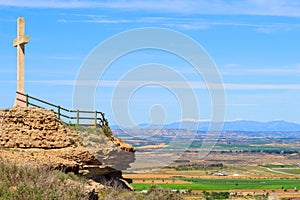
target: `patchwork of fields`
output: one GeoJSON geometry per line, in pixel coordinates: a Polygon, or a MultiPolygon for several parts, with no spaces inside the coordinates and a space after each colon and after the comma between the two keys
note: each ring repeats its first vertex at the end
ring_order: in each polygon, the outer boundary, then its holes
{"type": "MultiPolygon", "coordinates": [[[[264,133],[246,133],[232,133],[220,138],[218,142],[210,152],[204,159],[199,159],[199,151],[203,151],[201,135],[198,135],[190,146],[179,159],[165,167],[150,167],[142,164],[136,170],[128,171],[123,176],[134,179],[132,185],[136,191],[148,190],[150,186],[155,185],[177,191],[187,191],[191,194],[204,195],[203,191],[218,192],[229,192],[234,194],[247,195],[264,195],[262,198],[269,194],[275,198],[300,198],[300,168],[299,162],[300,158],[300,144],[298,139],[291,133],[278,133],[275,138],[270,132],[265,137],[264,133]],[[287,139],[292,136],[296,138],[287,139]]],[[[170,139],[170,135],[166,137],[162,135],[156,135],[156,141],[148,144],[145,143],[137,148],[137,155],[145,156],[145,161],[154,149],[166,147],[170,139]]],[[[174,157],[175,153],[164,151],[163,157],[174,157]]],[[[134,144],[134,138],[131,138],[132,143],[134,144]]],[[[247,198],[253,199],[248,196],[247,198]]]]}

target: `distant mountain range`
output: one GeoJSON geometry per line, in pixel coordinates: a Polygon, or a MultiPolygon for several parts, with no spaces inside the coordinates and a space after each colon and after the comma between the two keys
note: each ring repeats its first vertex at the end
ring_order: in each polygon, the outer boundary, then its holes
{"type": "MultiPolygon", "coordinates": [[[[280,120],[276,121],[264,122],[253,121],[243,120],[238,120],[236,121],[228,121],[224,122],[223,129],[223,131],[251,131],[255,132],[260,131],[276,131],[280,132],[287,131],[300,131],[300,124],[293,123],[280,120]]],[[[192,130],[207,131],[210,124],[210,122],[208,121],[202,121],[198,123],[198,122],[186,120],[184,121],[174,122],[174,123],[163,125],[141,124],[134,128],[135,129],[187,129],[192,130]]],[[[115,129],[121,129],[117,126],[113,126],[110,128],[115,129]]]]}

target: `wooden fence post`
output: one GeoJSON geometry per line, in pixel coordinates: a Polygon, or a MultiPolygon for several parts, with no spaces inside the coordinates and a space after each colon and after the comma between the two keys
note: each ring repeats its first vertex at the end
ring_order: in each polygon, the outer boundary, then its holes
{"type": "Polygon", "coordinates": [[[29,101],[28,94],[26,94],[26,95],[26,106],[27,108],[29,104],[28,99],[29,101]]]}
{"type": "Polygon", "coordinates": [[[77,121],[77,126],[79,126],[79,110],[77,110],[77,119],[76,117],[77,121]]]}
{"type": "Polygon", "coordinates": [[[60,119],[60,114],[61,116],[60,110],[60,106],[59,105],[57,106],[58,112],[58,119],[60,119]]]}
{"type": "Polygon", "coordinates": [[[95,129],[97,126],[97,111],[95,111],[95,129]]]}

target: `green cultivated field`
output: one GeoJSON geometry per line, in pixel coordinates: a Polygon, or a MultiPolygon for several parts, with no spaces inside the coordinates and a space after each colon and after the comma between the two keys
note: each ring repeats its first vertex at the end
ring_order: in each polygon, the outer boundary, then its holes
{"type": "MultiPolygon", "coordinates": [[[[300,148],[296,147],[289,147],[273,146],[259,145],[255,145],[237,144],[216,144],[215,147],[216,149],[229,150],[263,150],[276,150],[280,151],[295,150],[299,151],[300,149],[300,148]]],[[[199,148],[196,144],[194,147],[195,148],[199,148]]]]}
{"type": "Polygon", "coordinates": [[[299,166],[296,164],[265,164],[267,165],[263,165],[263,167],[272,168],[295,168],[299,166]]]}
{"type": "Polygon", "coordinates": [[[290,169],[286,169],[282,168],[284,169],[275,169],[278,171],[284,172],[297,175],[300,175],[300,168],[290,169]]]}
{"type": "MultiPolygon", "coordinates": [[[[181,179],[183,180],[193,182],[193,184],[155,184],[165,188],[176,189],[180,189],[203,190],[220,190],[241,189],[246,189],[244,190],[251,189],[289,189],[300,188],[300,181],[295,179],[291,180],[281,179],[277,180],[269,179],[197,179],[192,178],[188,179],[181,179]]],[[[152,184],[137,183],[133,183],[132,186],[138,191],[148,189],[152,184]]]]}

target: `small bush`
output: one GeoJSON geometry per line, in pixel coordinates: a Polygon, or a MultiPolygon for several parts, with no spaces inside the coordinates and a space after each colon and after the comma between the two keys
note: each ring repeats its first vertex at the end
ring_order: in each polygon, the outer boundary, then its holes
{"type": "Polygon", "coordinates": [[[98,194],[99,198],[99,200],[184,200],[183,196],[179,194],[168,189],[163,188],[156,186],[152,185],[149,189],[147,194],[144,194],[136,193],[128,191],[113,189],[105,189],[101,190],[98,194]]]}
{"type": "Polygon", "coordinates": [[[204,191],[203,190],[203,194],[206,200],[221,199],[228,199],[230,197],[230,193],[228,192],[210,192],[212,193],[204,191]]]}
{"type": "Polygon", "coordinates": [[[150,200],[180,200],[184,199],[183,196],[182,196],[179,194],[170,190],[171,189],[162,188],[154,185],[149,188],[146,198],[145,196],[145,199],[150,200]]]}
{"type": "Polygon", "coordinates": [[[111,130],[109,124],[108,120],[105,118],[105,114],[103,113],[99,113],[101,114],[101,118],[100,119],[99,125],[103,132],[107,137],[111,137],[113,135],[111,130]]]}

